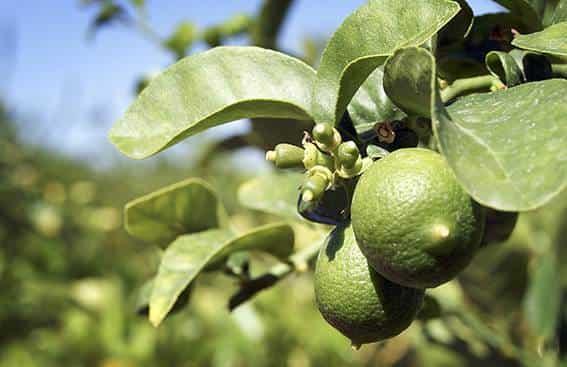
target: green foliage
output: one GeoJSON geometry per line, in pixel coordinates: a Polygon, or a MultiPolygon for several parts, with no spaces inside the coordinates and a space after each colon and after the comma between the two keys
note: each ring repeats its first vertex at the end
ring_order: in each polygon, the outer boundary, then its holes
{"type": "Polygon", "coordinates": [[[156,153],[190,136],[209,128],[228,122],[247,117],[264,117],[309,119],[310,101],[310,90],[315,74],[309,66],[284,54],[252,47],[221,47],[180,61],[155,78],[128,110],[122,119],[113,126],[111,133],[111,140],[122,152],[134,158],[144,158],[156,153]],[[191,104],[186,101],[200,101],[196,104],[191,104]],[[248,70],[256,70],[253,74],[248,70]]]}
{"type": "Polygon", "coordinates": [[[498,51],[491,51],[486,56],[486,60],[485,60],[487,68],[493,76],[498,77],[503,83],[509,87],[513,87],[519,84],[523,81],[523,75],[520,67],[514,58],[509,53],[498,51]]]}
{"type": "MultiPolygon", "coordinates": [[[[376,161],[401,148],[418,146],[440,152],[466,193],[490,209],[508,211],[512,219],[507,227],[496,222],[494,231],[486,234],[485,243],[505,240],[516,226],[506,248],[487,244],[469,270],[460,273],[462,278],[430,293],[440,310],[408,330],[411,343],[402,354],[416,364],[474,365],[487,360],[501,361],[510,354],[527,366],[555,363],[561,356],[550,347],[564,326],[559,311],[563,291],[558,245],[561,235],[543,236],[556,230],[557,225],[541,225],[541,211],[516,221],[516,212],[534,210],[560,200],[567,184],[564,148],[566,132],[565,32],[567,1],[500,0],[511,12],[475,17],[466,1],[433,0],[421,1],[370,0],[346,19],[327,43],[317,72],[299,60],[274,51],[251,47],[222,47],[183,59],[155,78],[112,129],[111,140],[123,153],[134,158],[146,158],[209,128],[243,118],[253,118],[253,132],[222,141],[208,152],[202,166],[219,151],[232,151],[248,145],[267,148],[283,142],[266,156],[280,168],[305,169],[305,174],[267,175],[251,179],[238,190],[239,204],[252,211],[230,210],[229,227],[214,194],[202,183],[150,195],[127,209],[128,228],[133,234],[157,244],[173,241],[166,249],[150,297],[150,320],[158,325],[196,278],[208,279],[205,271],[223,272],[238,281],[238,289],[229,299],[229,309],[249,307],[245,302],[294,273],[308,270],[320,245],[321,228],[297,223],[297,212],[312,222],[345,225],[350,219],[351,202],[359,177],[376,161]],[[252,274],[249,267],[257,265],[254,248],[277,256],[277,261],[252,274]],[[290,220],[289,224],[270,223],[274,216],[290,220]],[[300,134],[312,121],[318,122],[311,133],[300,134]],[[518,309],[520,297],[525,301],[522,314],[508,311],[518,309]],[[275,127],[258,128],[263,121],[270,121],[275,127]],[[527,269],[534,258],[538,269],[527,269]],[[498,272],[496,281],[485,276],[498,272]],[[527,331],[517,329],[517,324],[526,325],[527,331]]],[[[249,32],[253,43],[275,49],[279,27],[291,2],[286,0],[264,1],[258,18],[236,17],[210,27],[196,37],[213,46],[222,45],[228,36],[249,32]]],[[[190,31],[169,45],[179,59],[191,49],[190,31]]],[[[364,216],[370,227],[389,229],[394,217],[377,226],[379,207],[364,216]]],[[[37,207],[36,222],[48,221],[56,211],[37,207]]],[[[420,184],[410,184],[409,193],[420,193],[420,184]]],[[[380,176],[390,181],[394,174],[380,176]]]]}
{"type": "Polygon", "coordinates": [[[232,253],[251,249],[264,251],[275,255],[281,258],[286,258],[293,250],[293,232],[290,226],[284,224],[280,225],[273,224],[264,227],[260,227],[254,230],[241,235],[235,235],[229,230],[211,230],[178,237],[165,251],[156,278],[154,282],[150,299],[150,309],[149,318],[156,327],[171,309],[180,294],[202,270],[209,265],[220,262],[232,253]]]}
{"type": "Polygon", "coordinates": [[[383,81],[384,72],[382,67],[379,67],[369,75],[366,81],[361,85],[348,106],[348,112],[353,123],[354,127],[359,135],[373,129],[377,122],[398,120],[403,119],[405,115],[390,99],[384,90],[383,81]]]}
{"type": "Polygon", "coordinates": [[[487,95],[477,95],[464,98],[448,108],[448,115],[437,110],[438,119],[435,125],[441,148],[462,183],[476,200],[488,206],[501,210],[522,211],[536,208],[549,201],[567,186],[567,170],[562,168],[564,139],[567,133],[565,121],[567,101],[564,91],[567,86],[565,80],[550,80],[536,83],[525,84],[516,88],[487,95]],[[466,170],[467,166],[476,166],[476,170],[466,170]],[[486,105],[494,106],[493,110],[485,110],[486,105]],[[493,126],[496,120],[499,126],[493,126]],[[526,116],[525,111],[531,112],[526,116]]]}
{"type": "Polygon", "coordinates": [[[459,10],[458,5],[452,1],[436,0],[427,0],[418,3],[410,0],[398,1],[372,0],[348,17],[332,36],[322,56],[314,89],[313,116],[316,122],[337,124],[351,99],[370,74],[378,67],[384,63],[388,55],[392,54],[398,47],[422,44],[443,27],[459,10]]]}
{"type": "Polygon", "coordinates": [[[564,35],[567,33],[567,18],[565,21],[553,25],[540,32],[533,33],[525,35],[520,35],[514,39],[513,44],[515,46],[524,49],[551,55],[563,56],[567,56],[567,42],[564,35]]]}
{"type": "Polygon", "coordinates": [[[125,205],[125,228],[131,235],[154,244],[164,246],[182,234],[187,234],[226,226],[226,213],[216,194],[208,184],[202,180],[193,178],[172,185],[132,201],[125,205]],[[195,214],[196,209],[199,213],[195,214]]]}
{"type": "Polygon", "coordinates": [[[562,21],[567,20],[567,1],[563,0],[552,1],[540,0],[496,0],[497,3],[509,9],[512,13],[521,17],[523,21],[530,25],[536,29],[543,27],[547,27],[551,25],[562,21]]]}
{"type": "Polygon", "coordinates": [[[253,209],[280,216],[280,217],[295,220],[299,219],[296,205],[299,188],[303,180],[303,175],[295,173],[282,173],[261,176],[253,179],[240,186],[238,193],[238,199],[243,206],[253,209]]]}

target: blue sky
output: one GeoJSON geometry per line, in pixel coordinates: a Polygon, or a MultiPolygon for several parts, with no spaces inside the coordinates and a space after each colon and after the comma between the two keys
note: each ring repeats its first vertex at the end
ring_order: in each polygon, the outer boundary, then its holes
{"type": "MultiPolygon", "coordinates": [[[[171,57],[130,29],[115,27],[101,31],[94,40],[87,40],[86,30],[94,11],[79,7],[79,0],[19,0],[0,2],[0,37],[0,71],[0,96],[28,118],[31,133],[37,134],[36,138],[65,151],[76,152],[113,148],[106,142],[106,131],[111,124],[124,110],[132,99],[132,87],[137,77],[144,73],[162,68],[171,62],[171,57]],[[15,46],[5,40],[7,34],[14,35],[15,46]]],[[[167,35],[178,21],[190,19],[202,27],[222,21],[236,12],[254,13],[261,0],[147,0],[151,25],[162,35],[167,35]]],[[[366,0],[297,0],[282,32],[282,44],[285,49],[297,50],[304,35],[329,35],[350,12],[366,0]]],[[[487,0],[469,1],[477,14],[498,10],[497,6],[487,0]]]]}

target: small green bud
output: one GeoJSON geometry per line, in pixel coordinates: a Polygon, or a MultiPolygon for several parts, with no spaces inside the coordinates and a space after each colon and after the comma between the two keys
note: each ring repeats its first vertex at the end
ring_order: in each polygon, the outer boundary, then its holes
{"type": "Polygon", "coordinates": [[[320,166],[315,166],[307,172],[307,177],[302,187],[302,200],[308,202],[320,199],[325,191],[331,186],[332,180],[332,172],[327,168],[320,166]]]}
{"type": "Polygon", "coordinates": [[[339,168],[338,173],[340,177],[346,178],[350,178],[355,176],[359,174],[363,167],[363,161],[357,146],[354,142],[350,141],[341,144],[338,148],[337,156],[339,163],[339,168]]]}
{"type": "Polygon", "coordinates": [[[333,158],[329,155],[322,152],[317,148],[315,144],[311,143],[304,143],[304,152],[303,163],[304,167],[308,170],[318,165],[326,167],[330,169],[334,169],[334,162],[333,158]]]}
{"type": "Polygon", "coordinates": [[[305,155],[304,149],[290,144],[278,144],[275,149],[266,153],[266,160],[273,162],[277,168],[296,168],[303,166],[304,153],[305,155]]]}
{"type": "Polygon", "coordinates": [[[329,124],[325,123],[320,123],[315,125],[312,132],[313,137],[317,142],[321,149],[327,152],[332,152],[338,147],[342,140],[340,135],[338,131],[329,124]]]}
{"type": "Polygon", "coordinates": [[[346,167],[353,167],[361,157],[357,146],[353,141],[350,141],[339,144],[337,156],[340,164],[346,167]]]}

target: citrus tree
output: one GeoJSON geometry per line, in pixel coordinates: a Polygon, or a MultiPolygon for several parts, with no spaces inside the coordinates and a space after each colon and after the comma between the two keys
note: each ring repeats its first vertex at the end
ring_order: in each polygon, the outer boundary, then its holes
{"type": "Polygon", "coordinates": [[[561,271],[561,204],[547,224],[534,224],[526,228],[541,246],[529,257],[536,262],[524,300],[525,319],[531,331],[522,343],[512,339],[508,331],[499,334],[463,308],[467,297],[478,298],[472,289],[478,274],[467,276],[466,266],[494,243],[507,241],[521,212],[530,212],[560,201],[567,184],[567,42],[567,1],[498,0],[509,12],[475,17],[466,1],[432,0],[370,0],[347,18],[328,41],[317,69],[290,55],[260,47],[215,47],[208,51],[183,58],[151,80],[110,132],[110,139],[121,152],[134,159],[145,159],[210,128],[247,117],[283,128],[292,121],[304,121],[314,125],[296,139],[300,144],[279,143],[265,155],[281,172],[257,177],[241,186],[237,197],[245,207],[278,216],[281,220],[244,230],[227,213],[214,190],[206,182],[194,177],[132,201],[125,208],[126,228],[131,235],[164,248],[157,274],[145,287],[150,321],[157,327],[205,272],[223,272],[237,279],[239,288],[228,302],[231,310],[291,274],[307,270],[313,263],[315,297],[322,316],[358,348],[363,344],[386,340],[404,331],[416,319],[445,318],[459,337],[476,339],[528,365],[559,362],[565,352],[561,300],[565,278],[561,271]],[[272,255],[276,264],[260,275],[252,273],[256,252],[272,255]],[[462,288],[449,281],[460,275],[462,288]]]}

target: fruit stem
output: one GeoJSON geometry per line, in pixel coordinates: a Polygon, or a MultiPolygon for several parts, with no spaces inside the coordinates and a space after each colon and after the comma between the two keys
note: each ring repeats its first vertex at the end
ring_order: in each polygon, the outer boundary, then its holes
{"type": "Polygon", "coordinates": [[[450,85],[441,91],[441,97],[443,102],[447,102],[461,95],[466,94],[477,91],[484,90],[489,90],[499,80],[491,75],[481,76],[468,78],[458,79],[456,80],[450,85]]]}

